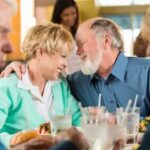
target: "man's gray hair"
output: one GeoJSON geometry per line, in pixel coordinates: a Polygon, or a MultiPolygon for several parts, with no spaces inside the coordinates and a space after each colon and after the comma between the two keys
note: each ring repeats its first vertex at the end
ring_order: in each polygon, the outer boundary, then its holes
{"type": "Polygon", "coordinates": [[[125,50],[124,49],[124,46],[122,36],[120,32],[120,29],[118,25],[112,21],[108,19],[102,18],[98,18],[97,20],[92,23],[91,28],[93,31],[97,36],[98,37],[103,37],[105,34],[106,33],[110,34],[112,37],[112,48],[116,48],[121,51],[125,50]]]}
{"type": "Polygon", "coordinates": [[[15,0],[3,0],[6,4],[10,6],[12,10],[12,13],[16,13],[18,8],[17,1],[15,0]]]}

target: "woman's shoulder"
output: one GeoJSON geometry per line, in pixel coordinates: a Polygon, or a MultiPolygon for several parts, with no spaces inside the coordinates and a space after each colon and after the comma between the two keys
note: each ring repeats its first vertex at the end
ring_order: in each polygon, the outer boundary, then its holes
{"type": "Polygon", "coordinates": [[[0,78],[0,87],[3,87],[16,85],[16,84],[18,80],[18,79],[15,73],[10,74],[8,77],[6,77],[0,78]]]}

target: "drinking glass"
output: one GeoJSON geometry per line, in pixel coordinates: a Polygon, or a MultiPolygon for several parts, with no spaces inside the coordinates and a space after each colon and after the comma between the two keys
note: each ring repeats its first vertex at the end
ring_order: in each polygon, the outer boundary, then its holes
{"type": "Polygon", "coordinates": [[[139,129],[140,113],[140,109],[138,107],[132,108],[133,107],[129,108],[130,109],[126,110],[122,108],[118,108],[117,111],[117,124],[122,125],[126,127],[127,136],[132,137],[133,137],[133,142],[136,143],[136,137],[138,134],[139,129]]]}
{"type": "Polygon", "coordinates": [[[104,106],[98,107],[91,106],[89,107],[84,107],[82,110],[82,117],[81,124],[92,124],[90,125],[96,124],[100,124],[101,121],[104,120],[105,114],[104,116],[106,108],[104,106]]]}
{"type": "Polygon", "coordinates": [[[86,107],[82,108],[81,126],[81,129],[84,134],[87,138],[89,142],[90,146],[90,149],[93,149],[96,141],[100,139],[102,140],[105,136],[103,136],[107,134],[104,133],[102,133],[107,131],[103,129],[104,125],[102,123],[103,118],[104,120],[105,108],[106,107],[100,106],[102,107],[98,107],[90,106],[91,107],[86,107]]]}
{"type": "Polygon", "coordinates": [[[71,127],[72,125],[72,117],[71,113],[69,114],[70,113],[66,113],[66,110],[61,113],[57,113],[59,112],[56,113],[52,113],[54,114],[52,115],[50,121],[50,125],[52,130],[52,134],[55,135],[59,132],[60,132],[71,127]]]}
{"type": "Polygon", "coordinates": [[[105,119],[103,120],[109,124],[116,124],[116,113],[112,112],[108,112],[108,110],[105,114],[105,119]]]}

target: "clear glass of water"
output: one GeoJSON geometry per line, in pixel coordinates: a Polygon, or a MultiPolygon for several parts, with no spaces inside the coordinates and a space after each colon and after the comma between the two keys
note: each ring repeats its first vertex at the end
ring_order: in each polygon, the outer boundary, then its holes
{"type": "Polygon", "coordinates": [[[133,137],[133,143],[136,143],[136,137],[138,134],[139,129],[140,113],[140,109],[139,107],[131,108],[133,107],[129,108],[126,112],[125,109],[121,108],[118,108],[116,113],[117,115],[117,124],[126,127],[126,130],[127,136],[132,137],[133,137]]]}
{"type": "Polygon", "coordinates": [[[72,119],[71,115],[54,115],[56,116],[52,116],[50,122],[51,127],[52,131],[52,134],[55,135],[59,132],[60,132],[71,127],[72,125],[72,119]]]}
{"type": "Polygon", "coordinates": [[[95,140],[96,142],[99,138],[100,139],[102,140],[102,136],[107,135],[103,133],[105,131],[106,132],[103,127],[105,126],[102,123],[104,119],[105,115],[104,116],[106,109],[106,108],[102,106],[101,107],[91,106],[89,107],[84,107],[82,110],[81,125],[81,129],[84,134],[87,138],[89,142],[90,146],[90,147],[92,150],[95,144],[95,140]]]}
{"type": "Polygon", "coordinates": [[[69,128],[72,126],[72,117],[71,113],[66,113],[66,110],[63,110],[59,112],[53,112],[53,114],[51,116],[50,120],[50,124],[53,136],[54,135],[58,134],[57,133],[69,128]]]}
{"type": "Polygon", "coordinates": [[[98,107],[91,106],[89,107],[84,107],[82,113],[82,117],[81,124],[87,124],[85,125],[89,124],[91,125],[100,124],[101,121],[104,120],[105,114],[104,116],[106,109],[104,106],[98,107]]]}

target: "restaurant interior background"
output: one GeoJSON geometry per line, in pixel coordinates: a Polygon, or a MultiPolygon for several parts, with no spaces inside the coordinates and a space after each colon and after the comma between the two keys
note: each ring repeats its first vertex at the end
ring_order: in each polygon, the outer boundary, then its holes
{"type": "MultiPolygon", "coordinates": [[[[125,53],[128,57],[133,55],[133,44],[135,39],[139,32],[142,20],[143,17],[146,10],[150,4],[150,0],[76,0],[79,9],[80,19],[80,23],[89,18],[99,16],[106,17],[111,19],[115,21],[121,26],[123,30],[122,31],[124,36],[125,46],[125,53]]],[[[10,35],[10,39],[12,43],[14,49],[13,53],[10,54],[6,56],[6,61],[19,60],[23,60],[24,58],[23,54],[21,52],[21,43],[26,33],[27,29],[31,26],[41,22],[42,20],[46,20],[50,21],[55,1],[56,0],[17,0],[18,4],[18,11],[16,14],[13,18],[12,23],[12,31],[10,35]]]]}

